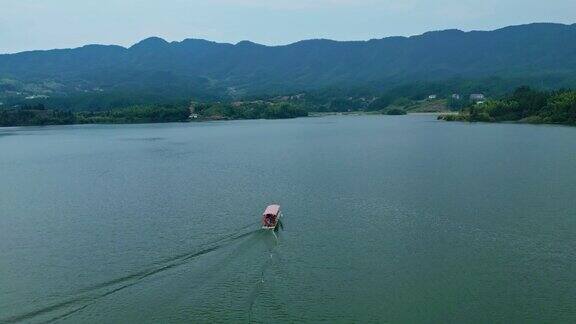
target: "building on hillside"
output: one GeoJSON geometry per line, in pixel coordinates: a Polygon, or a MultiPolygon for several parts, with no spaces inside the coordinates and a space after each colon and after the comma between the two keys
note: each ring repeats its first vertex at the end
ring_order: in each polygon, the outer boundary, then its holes
{"type": "Polygon", "coordinates": [[[190,116],[189,114],[189,119],[196,119],[198,118],[198,114],[195,111],[196,107],[196,103],[193,101],[191,101],[189,108],[190,116]]]}
{"type": "Polygon", "coordinates": [[[451,95],[451,98],[455,100],[459,100],[461,99],[461,95],[456,93],[455,93],[451,95]]]}
{"type": "Polygon", "coordinates": [[[485,100],[485,98],[484,94],[471,94],[470,96],[470,100],[473,101],[481,101],[485,100]]]}
{"type": "Polygon", "coordinates": [[[41,99],[46,99],[50,97],[46,95],[29,95],[31,96],[26,96],[25,98],[26,100],[41,99]]]}
{"type": "Polygon", "coordinates": [[[437,99],[437,95],[436,94],[432,94],[428,96],[428,99],[433,100],[433,99],[437,99]]]}

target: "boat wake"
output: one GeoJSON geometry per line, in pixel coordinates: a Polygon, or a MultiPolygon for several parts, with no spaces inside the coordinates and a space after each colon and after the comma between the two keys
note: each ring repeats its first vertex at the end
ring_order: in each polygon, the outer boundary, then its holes
{"type": "Polygon", "coordinates": [[[259,229],[246,231],[260,222],[255,222],[239,228],[217,239],[203,244],[192,251],[176,255],[157,262],[145,269],[132,273],[128,275],[90,286],[84,288],[78,291],[65,300],[22,314],[2,319],[0,319],[0,323],[13,323],[37,319],[41,316],[46,318],[40,321],[47,322],[51,322],[63,319],[82,310],[101,299],[137,284],[150,277],[185,264],[198,257],[225,247],[236,241],[262,231],[259,229]],[[58,315],[52,314],[58,312],[58,315]]]}
{"type": "MultiPolygon", "coordinates": [[[[264,288],[265,280],[266,273],[271,266],[276,262],[281,261],[280,257],[277,250],[279,241],[276,233],[277,229],[272,233],[274,236],[274,241],[269,244],[268,249],[268,255],[262,265],[260,273],[260,277],[258,281],[255,285],[248,297],[248,322],[251,323],[253,319],[253,312],[254,306],[258,298],[261,294],[264,288]]],[[[279,228],[283,230],[284,228],[281,220],[279,223],[279,228]]]]}

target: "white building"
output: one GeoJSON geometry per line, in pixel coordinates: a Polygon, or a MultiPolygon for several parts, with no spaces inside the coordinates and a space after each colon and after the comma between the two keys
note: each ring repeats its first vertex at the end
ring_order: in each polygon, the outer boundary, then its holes
{"type": "Polygon", "coordinates": [[[29,95],[31,96],[26,96],[25,98],[26,100],[41,99],[46,99],[50,97],[46,95],[29,95]]]}
{"type": "Polygon", "coordinates": [[[428,98],[429,99],[436,99],[437,97],[437,95],[435,94],[431,94],[433,95],[429,95],[428,98]]]}
{"type": "Polygon", "coordinates": [[[470,96],[470,100],[473,101],[483,101],[485,98],[486,97],[482,94],[471,94],[470,96]]]}
{"type": "Polygon", "coordinates": [[[197,113],[195,112],[196,102],[192,101],[191,102],[189,108],[190,116],[189,114],[189,119],[197,119],[199,117],[197,113]]]}

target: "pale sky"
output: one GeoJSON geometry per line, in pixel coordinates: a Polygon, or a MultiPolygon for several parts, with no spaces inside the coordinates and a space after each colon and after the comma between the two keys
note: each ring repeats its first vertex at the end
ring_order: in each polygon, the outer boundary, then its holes
{"type": "Polygon", "coordinates": [[[506,26],[535,22],[555,22],[571,24],[576,23],[576,0],[309,0],[77,0],[0,0],[0,53],[11,53],[27,50],[78,47],[87,44],[114,44],[129,46],[149,36],[158,36],[170,41],[195,38],[234,43],[244,40],[270,45],[288,44],[302,39],[323,38],[339,40],[363,40],[393,36],[409,36],[432,30],[455,28],[465,30],[490,30],[506,26]]]}

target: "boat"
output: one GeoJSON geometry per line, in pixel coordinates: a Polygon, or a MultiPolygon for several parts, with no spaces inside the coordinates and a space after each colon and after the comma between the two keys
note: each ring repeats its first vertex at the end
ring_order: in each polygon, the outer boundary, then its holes
{"type": "Polygon", "coordinates": [[[263,213],[262,218],[262,229],[270,230],[274,230],[277,229],[282,214],[280,210],[280,206],[276,204],[272,204],[272,205],[267,206],[263,213]]]}

